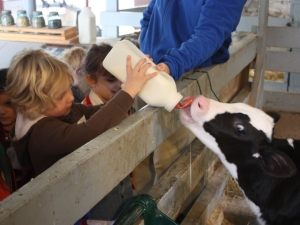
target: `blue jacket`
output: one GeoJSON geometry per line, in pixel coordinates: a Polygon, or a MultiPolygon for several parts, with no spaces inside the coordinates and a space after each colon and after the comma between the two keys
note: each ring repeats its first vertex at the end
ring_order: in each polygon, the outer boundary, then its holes
{"type": "Polygon", "coordinates": [[[229,58],[229,53],[228,49],[231,43],[231,32],[235,30],[239,22],[244,4],[247,0],[151,0],[149,6],[143,13],[143,18],[141,22],[140,49],[146,54],[150,54],[156,64],[163,62],[169,66],[172,77],[177,80],[181,77],[183,73],[198,67],[209,66],[216,63],[225,63],[229,58]]]}

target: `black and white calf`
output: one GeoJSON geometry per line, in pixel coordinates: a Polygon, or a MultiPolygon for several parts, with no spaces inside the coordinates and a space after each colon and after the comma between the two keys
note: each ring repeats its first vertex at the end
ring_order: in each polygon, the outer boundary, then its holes
{"type": "Polygon", "coordinates": [[[181,122],[189,129],[210,149],[216,153],[232,175],[238,182],[245,194],[246,198],[261,224],[276,225],[300,225],[300,141],[289,139],[275,139],[273,136],[273,130],[275,123],[280,117],[276,114],[267,114],[260,110],[242,103],[229,104],[225,103],[220,103],[202,96],[198,96],[190,106],[181,110],[181,122]]]}

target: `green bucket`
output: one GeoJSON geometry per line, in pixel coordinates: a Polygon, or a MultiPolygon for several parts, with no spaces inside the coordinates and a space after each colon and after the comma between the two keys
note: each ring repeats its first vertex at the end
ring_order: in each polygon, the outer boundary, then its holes
{"type": "Polygon", "coordinates": [[[144,225],[178,225],[178,224],[174,222],[174,221],[164,214],[159,210],[158,209],[155,201],[152,196],[146,194],[142,194],[131,199],[122,211],[116,220],[114,224],[115,225],[132,225],[142,216],[144,219],[144,225]]]}

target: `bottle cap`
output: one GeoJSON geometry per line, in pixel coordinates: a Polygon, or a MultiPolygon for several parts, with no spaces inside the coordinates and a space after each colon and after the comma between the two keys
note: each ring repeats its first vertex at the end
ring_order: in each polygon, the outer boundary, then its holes
{"type": "Polygon", "coordinates": [[[33,14],[33,16],[37,16],[42,15],[42,11],[34,11],[33,14]]]}
{"type": "Polygon", "coordinates": [[[165,107],[166,110],[170,112],[174,109],[176,105],[180,102],[183,97],[180,93],[176,93],[171,99],[165,107]]]}
{"type": "Polygon", "coordinates": [[[2,10],[2,12],[0,13],[5,14],[11,14],[11,10],[2,10]]]}
{"type": "Polygon", "coordinates": [[[49,17],[54,16],[58,16],[59,15],[58,12],[49,12],[49,17]]]}
{"type": "Polygon", "coordinates": [[[26,10],[18,10],[17,13],[17,15],[24,14],[26,14],[26,10]]]}

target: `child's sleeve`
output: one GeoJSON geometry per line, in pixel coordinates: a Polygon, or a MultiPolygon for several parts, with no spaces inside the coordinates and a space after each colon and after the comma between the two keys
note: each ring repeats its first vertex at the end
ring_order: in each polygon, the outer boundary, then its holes
{"type": "MultiPolygon", "coordinates": [[[[37,148],[41,149],[45,155],[59,155],[72,152],[109,129],[119,124],[126,116],[128,111],[133,104],[133,99],[128,93],[121,90],[108,102],[104,105],[98,107],[100,108],[86,122],[78,124],[69,124],[53,118],[46,119],[39,125],[40,129],[36,133],[39,137],[35,139],[36,144],[42,146],[37,146],[37,148]],[[47,142],[47,145],[43,144],[47,142]]],[[[82,105],[90,114],[96,107],[90,107],[82,105]]]]}

